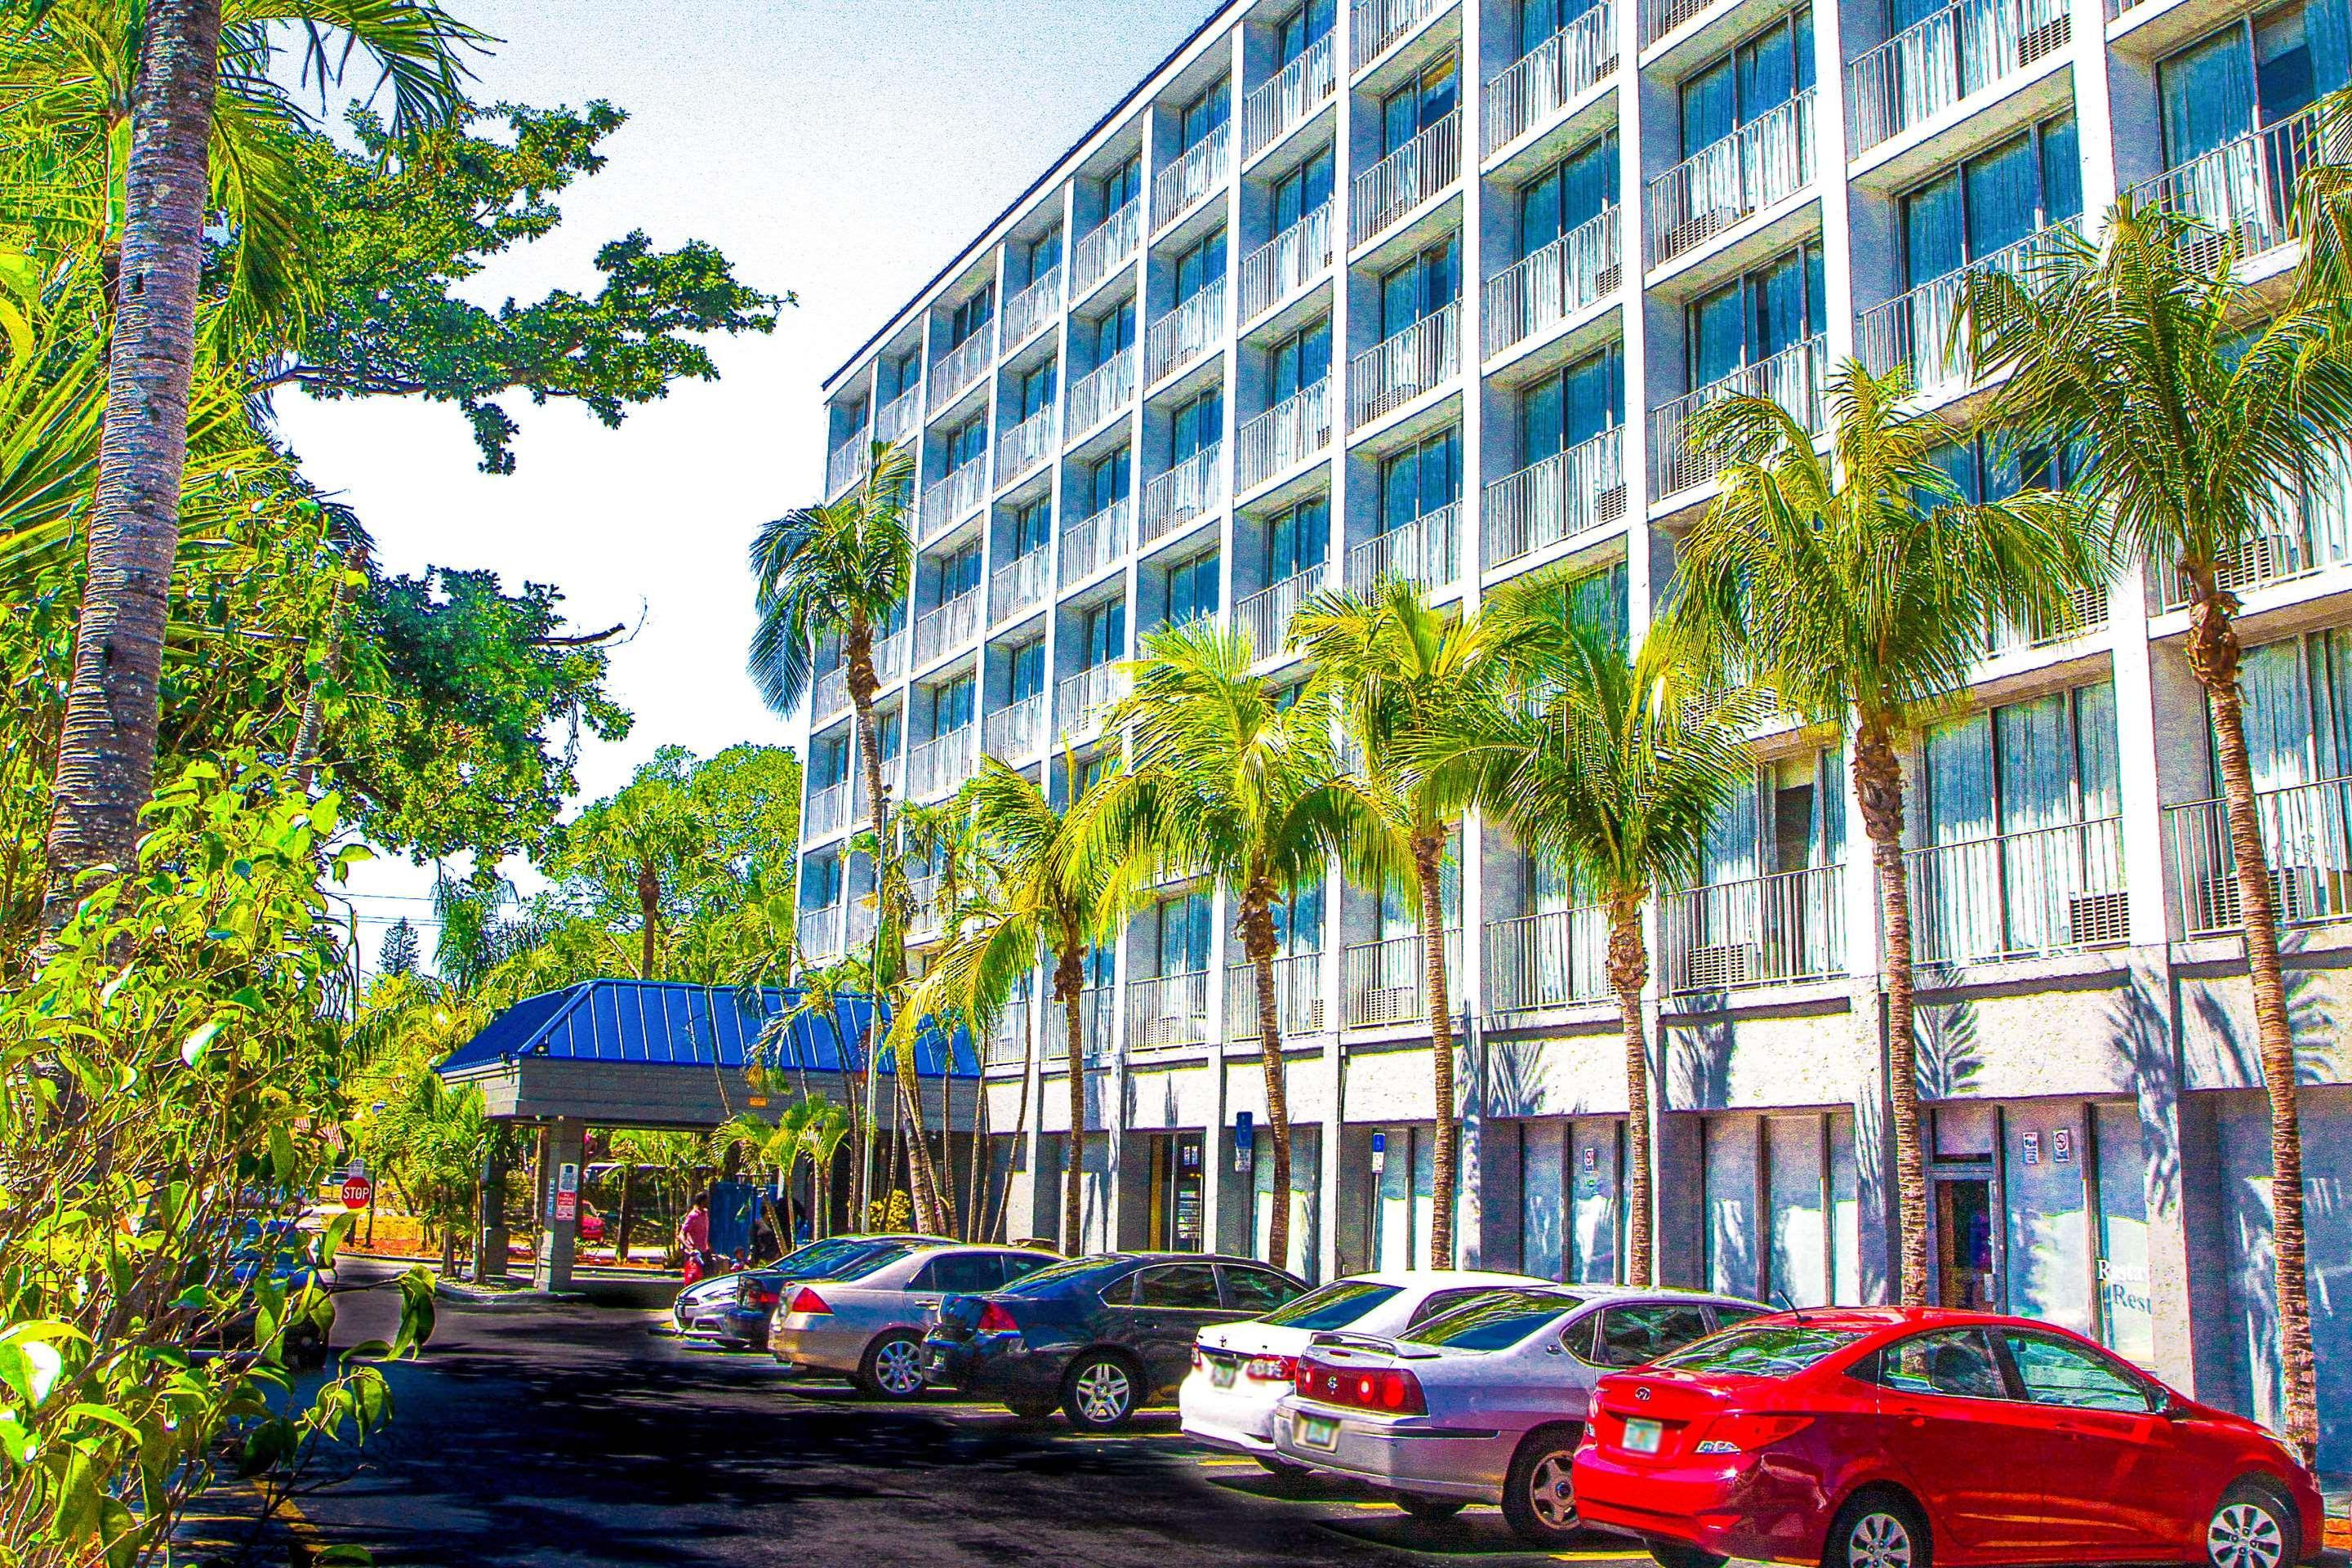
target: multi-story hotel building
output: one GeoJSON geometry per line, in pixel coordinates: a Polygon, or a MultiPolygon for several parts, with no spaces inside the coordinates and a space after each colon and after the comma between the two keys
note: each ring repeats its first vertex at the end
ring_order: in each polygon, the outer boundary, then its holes
{"type": "MultiPolygon", "coordinates": [[[[1142,633],[1193,615],[1246,625],[1279,679],[1286,620],[1307,593],[1401,573],[1466,607],[1510,575],[1563,561],[1613,567],[1638,633],[1713,485],[1691,416],[1727,388],[1761,390],[1818,425],[1825,374],[1844,359],[1906,364],[1959,433],[1953,471],[1979,493],[2013,482],[1967,429],[1980,391],[1943,358],[1957,281],[2059,225],[2094,224],[2123,191],[2161,195],[2238,233],[2257,273],[2291,264],[2285,210],[2305,106],[2352,74],[2344,0],[1234,0],[1211,16],[876,333],[826,385],[828,497],[854,484],[872,438],[916,448],[917,585],[885,649],[885,745],[894,794],[941,800],[988,754],[1055,775],[1103,754],[1101,716],[1142,633]]],[[[2000,634],[1954,711],[1918,740],[1910,803],[1937,1291],[2066,1322],[2215,1401],[2266,1413],[2274,1403],[2265,1120],[2205,705],[2181,656],[2181,594],[2153,567],[2057,627],[2000,634]]],[[[1652,908],[1662,1256],[1668,1279],[1801,1304],[1885,1297],[1894,1254],[1879,963],[1866,856],[1835,738],[1781,726],[1759,735],[1752,784],[1723,822],[1697,887],[1662,890],[1652,908]]],[[[1626,1093],[1598,918],[1490,825],[1460,831],[1452,965],[1465,1037],[1463,1259],[1587,1281],[1619,1269],[1626,1093]]],[[[2352,517],[2331,484],[2232,567],[2245,604],[2252,738],[2292,954],[2328,1459],[2352,1465],[2352,517]]],[[[1092,961],[1085,1014],[1090,1242],[1249,1249],[1265,1235],[1267,1163],[1254,1020],[1218,891],[1175,884],[1092,961]]],[[[1280,984],[1298,1173],[1293,1265],[1319,1277],[1423,1256],[1430,1207],[1431,1071],[1410,913],[1334,874],[1288,910],[1280,984]]],[[[1017,1234],[1054,1233],[1070,1067],[1037,987],[986,1055],[988,1115],[1017,1234]]],[[[865,808],[838,669],[812,693],[801,924],[814,957],[858,939],[868,872],[845,847],[865,808]]]]}

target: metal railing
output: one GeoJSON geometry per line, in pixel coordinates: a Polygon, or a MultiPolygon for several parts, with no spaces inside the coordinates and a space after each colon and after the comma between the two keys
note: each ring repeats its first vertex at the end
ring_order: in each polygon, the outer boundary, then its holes
{"type": "Polygon", "coordinates": [[[1002,313],[1002,344],[1008,353],[1024,343],[1052,321],[1061,308],[1063,272],[1058,262],[1005,301],[1002,313]]]}
{"type": "Polygon", "coordinates": [[[908,793],[910,800],[926,800],[950,794],[971,775],[975,762],[978,726],[968,722],[961,727],[920,744],[908,752],[908,793]]]}
{"type": "Polygon", "coordinates": [[[849,710],[851,706],[845,664],[838,664],[818,677],[814,688],[812,721],[813,727],[822,725],[849,710]]]}
{"type": "Polygon", "coordinates": [[[1997,619],[1990,629],[1986,647],[1987,657],[1998,657],[2074,640],[2105,629],[2109,618],[2109,594],[2105,587],[2072,591],[2053,616],[2022,622],[2005,616],[1997,619]]]}
{"type": "Polygon", "coordinates": [[[1164,228],[1224,184],[1231,169],[1232,129],[1230,121],[1218,125],[1155,175],[1152,195],[1152,224],[1155,231],[1164,228]]]}
{"type": "MultiPolygon", "coordinates": [[[[2326,923],[2352,916],[2352,778],[2339,778],[2257,793],[2255,802],[2279,923],[2289,926],[2326,923]]],[[[2242,930],[2244,914],[2224,802],[2213,799],[2166,808],[2165,826],[2180,935],[2187,939],[2242,930]]]]}
{"type": "Polygon", "coordinates": [[[994,1029],[988,1035],[983,1050],[983,1066],[990,1068],[1020,1067],[1029,1055],[1032,1007],[1028,985],[1016,986],[1016,994],[1009,998],[999,1014],[994,1029]]]}
{"type": "Polygon", "coordinates": [[[1457,300],[1409,325],[1354,358],[1349,366],[1350,428],[1359,427],[1456,377],[1460,368],[1460,307],[1457,300]]]}
{"type": "Polygon", "coordinates": [[[2070,37],[2070,15],[2063,0],[1958,0],[1848,63],[1845,76],[1846,100],[1856,154],[1864,153],[1979,90],[2064,47],[2070,37]]]}
{"type": "Polygon", "coordinates": [[[844,905],[800,909],[796,915],[796,940],[803,955],[814,959],[835,958],[845,951],[844,933],[844,905]]]}
{"type": "Polygon", "coordinates": [[[1499,565],[1622,517],[1626,498],[1622,456],[1622,427],[1613,427],[1486,487],[1482,506],[1486,565],[1499,565]]]}
{"type": "Polygon", "coordinates": [[[908,941],[919,942],[933,940],[944,933],[944,910],[940,908],[939,894],[942,879],[940,873],[932,871],[911,873],[908,879],[910,912],[908,926],[908,941]]]}
{"type": "Polygon", "coordinates": [[[1000,622],[1024,612],[1043,602],[1049,587],[1051,551],[1041,542],[1017,559],[995,570],[990,581],[991,622],[1000,622]]]}
{"type": "Polygon", "coordinates": [[[1221,276],[1205,283],[1195,294],[1150,323],[1146,337],[1146,382],[1151,384],[1185,367],[1220,342],[1225,326],[1227,294],[1225,279],[1221,276]]]}
{"type": "Polygon", "coordinates": [[[1644,0],[1643,42],[1645,46],[1656,41],[1720,2],[1720,0],[1644,0]]]}
{"type": "Polygon", "coordinates": [[[1325,570],[1320,563],[1276,582],[1276,583],[1241,600],[1235,606],[1234,623],[1249,633],[1255,652],[1260,659],[1275,657],[1286,648],[1290,622],[1297,608],[1320,587],[1325,570]]]}
{"type": "Polygon", "coordinates": [[[1998,961],[2127,942],[2128,910],[2119,818],[2107,818],[1913,850],[1905,857],[1914,910],[1915,961],[1921,963],[1953,964],[1998,961]]]}
{"type": "Polygon", "coordinates": [[[1350,204],[1350,247],[1360,247],[1454,183],[1461,174],[1462,113],[1457,109],[1420,132],[1411,140],[1353,179],[1350,204]]]}
{"type": "Polygon", "coordinates": [[[828,498],[837,497],[848,489],[864,474],[870,459],[871,447],[863,429],[848,441],[836,447],[827,457],[825,492],[828,498]]]}
{"type": "Polygon", "coordinates": [[[1242,318],[1245,322],[1276,306],[1333,263],[1333,205],[1328,201],[1303,216],[1287,228],[1245,256],[1242,264],[1240,291],[1242,318]]]}
{"type": "Polygon", "coordinates": [[[1080,440],[1129,404],[1136,391],[1137,351],[1131,343],[1072,384],[1069,389],[1066,432],[1070,442],[1080,440]]]}
{"type": "Polygon", "coordinates": [[[919,423],[923,395],[920,384],[908,388],[878,410],[876,417],[874,434],[876,439],[890,444],[901,443],[912,435],[919,423]]]}
{"type": "Polygon", "coordinates": [[[1817,335],[1650,411],[1650,447],[1653,468],[1653,500],[1661,499],[1710,479],[1721,465],[1718,458],[1692,439],[1692,422],[1705,407],[1733,395],[1750,395],[1778,401],[1809,433],[1819,434],[1823,427],[1824,338],[1817,335]]]}
{"type": "Polygon", "coordinates": [[[978,382],[986,368],[992,354],[992,323],[985,323],[938,361],[929,379],[933,410],[946,407],[978,382]]]}
{"type": "Polygon", "coordinates": [[[1319,455],[1328,447],[1333,434],[1329,382],[1327,375],[1249,421],[1239,432],[1237,488],[1245,489],[1319,455]]]}
{"type": "Polygon", "coordinates": [[[1460,504],[1451,503],[1380,534],[1349,551],[1345,578],[1350,591],[1364,592],[1385,577],[1397,576],[1433,592],[1454,584],[1458,569],[1457,541],[1460,504]]]}
{"type": "Polygon", "coordinates": [[[946,532],[952,525],[980,508],[985,500],[986,464],[976,457],[930,486],[924,494],[919,511],[919,542],[927,544],[946,532]]]}
{"type": "Polygon", "coordinates": [[[1872,374],[1881,376],[1899,366],[1909,369],[1914,388],[1922,395],[1937,395],[1965,388],[1974,378],[1965,361],[1965,345],[1955,340],[1954,331],[1971,277],[1996,272],[2023,278],[2053,247],[2059,233],[2074,233],[2080,220],[2067,217],[1956,270],[1918,285],[1903,295],[1862,313],[1857,319],[1856,352],[1872,374]]]}
{"type": "Polygon", "coordinates": [[[1529,131],[1600,82],[1617,64],[1614,0],[1601,0],[1488,80],[1483,97],[1483,150],[1488,156],[1529,131]]]}
{"type": "Polygon", "coordinates": [[[1088,668],[1063,679],[1058,687],[1057,704],[1064,736],[1075,740],[1096,732],[1105,712],[1127,693],[1128,677],[1118,662],[1108,662],[1088,668]]]}
{"type": "Polygon", "coordinates": [[[1117,562],[1129,549],[1133,506],[1130,500],[1122,498],[1075,524],[1063,533],[1060,547],[1061,580],[1066,586],[1076,584],[1117,562]]]}
{"type": "Polygon", "coordinates": [[[985,717],[982,751],[1006,763],[1018,764],[1034,758],[1045,740],[1046,699],[1042,691],[1020,699],[985,717]]]}
{"type": "Polygon", "coordinates": [[[1002,434],[999,439],[995,457],[996,482],[1000,488],[1009,485],[1038,467],[1054,450],[1055,410],[1048,405],[1002,434]]]}
{"type": "Polygon", "coordinates": [[[2242,258],[2250,258],[2292,241],[2295,192],[2302,171],[2319,156],[2315,108],[2249,133],[2133,187],[2130,193],[2145,205],[2158,205],[2192,217],[2214,232],[2209,244],[2217,253],[2223,236],[2234,237],[2242,258]]]}
{"type": "Polygon", "coordinates": [[[1670,993],[1705,992],[1826,978],[1843,972],[1844,961],[1841,868],[1833,866],[1709,885],[1668,894],[1664,900],[1665,985],[1670,993]]]}
{"type": "Polygon", "coordinates": [[[845,778],[838,782],[810,792],[803,816],[803,842],[814,842],[838,834],[846,827],[849,816],[851,787],[849,780],[845,778]]]}
{"type": "Polygon", "coordinates": [[[1424,21],[1442,12],[1454,0],[1355,0],[1350,15],[1351,69],[1360,71],[1424,21]]]}
{"type": "Polygon", "coordinates": [[[1613,204],[1591,219],[1486,279],[1484,289],[1484,354],[1489,358],[1537,335],[1616,289],[1621,278],[1621,207],[1613,204]]]}
{"type": "Polygon", "coordinates": [[[1798,193],[1812,181],[1814,158],[1813,116],[1818,89],[1810,88],[1652,179],[1645,190],[1650,265],[1656,266],[1694,249],[1716,235],[1798,193]]]}
{"type": "Polygon", "coordinates": [[[872,657],[877,680],[886,684],[905,672],[910,638],[908,632],[903,629],[881,637],[873,643],[872,657]]]}
{"type": "Polygon", "coordinates": [[[1139,200],[1131,199],[1106,216],[1103,222],[1079,238],[1072,251],[1070,268],[1073,298],[1083,296],[1134,254],[1140,237],[1140,208],[1139,200]]]}
{"type": "MultiPolygon", "coordinates": [[[[1346,1026],[1351,1028],[1423,1023],[1429,1017],[1425,1005],[1425,948],[1418,931],[1394,938],[1346,946],[1341,958],[1346,1026]]],[[[1460,970],[1461,931],[1451,927],[1443,934],[1447,973],[1449,1015],[1461,1007],[1463,990],[1460,970]]]]}
{"type": "Polygon", "coordinates": [[[1223,499],[1222,441],[1210,444],[1149,482],[1144,493],[1141,536],[1144,542],[1155,541],[1204,515],[1223,499]]]}
{"type": "MultiPolygon", "coordinates": [[[[1273,963],[1277,1031],[1286,1039],[1325,1033],[1328,1027],[1322,989],[1320,952],[1307,951],[1277,957],[1273,963]]],[[[1225,1036],[1228,1042],[1257,1041],[1262,1036],[1255,965],[1245,961],[1226,967],[1225,1036]]]]}
{"type": "MultiPolygon", "coordinates": [[[[1081,1045],[1087,1064],[1096,1064],[1110,1060],[1114,1047],[1115,988],[1109,985],[1084,987],[1078,997],[1081,1024],[1081,1045]]],[[[1046,1063],[1066,1063],[1068,1055],[1067,1032],[1063,1003],[1048,1002],[1041,1060],[1046,1063]]]]}
{"type": "Polygon", "coordinates": [[[1129,982],[1128,1047],[1129,1053],[1206,1045],[1213,1039],[1213,1023],[1210,1014],[1210,973],[1204,969],[1129,982]]]}
{"type": "Polygon", "coordinates": [[[1555,1008],[1609,998],[1612,994],[1607,973],[1608,913],[1600,906],[1587,906],[1488,922],[1485,932],[1486,1007],[1496,1016],[1555,1008]]]}
{"type": "Polygon", "coordinates": [[[1248,94],[1244,106],[1244,156],[1252,157],[1304,121],[1333,95],[1338,82],[1333,37],[1327,33],[1275,75],[1248,94]]]}
{"type": "MultiPolygon", "coordinates": [[[[2297,495],[2279,507],[2269,527],[2216,563],[2216,584],[2237,594],[2352,563],[2352,457],[2336,455],[2323,472],[2299,487],[2297,495]]],[[[2188,579],[2175,570],[2159,573],[2167,610],[2182,608],[2191,602],[2188,579]]]]}
{"type": "Polygon", "coordinates": [[[914,626],[914,658],[917,668],[928,666],[977,637],[982,628],[982,593],[974,585],[919,616],[914,626]]]}

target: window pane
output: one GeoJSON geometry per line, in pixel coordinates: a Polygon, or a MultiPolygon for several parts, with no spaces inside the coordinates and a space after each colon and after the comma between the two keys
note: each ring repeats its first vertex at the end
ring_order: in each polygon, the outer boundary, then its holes
{"type": "Polygon", "coordinates": [[[2042,198],[2031,138],[2020,137],[1992,153],[1969,163],[1965,169],[1968,248],[1971,258],[1986,258],[2033,232],[2042,198]]]}
{"type": "Polygon", "coordinates": [[[1703,299],[1691,308],[1692,363],[1690,383],[1693,389],[1707,385],[1737,371],[1745,361],[1745,335],[1740,287],[1735,282],[1703,299]]]}
{"type": "Polygon", "coordinates": [[[1950,1330],[1917,1335],[1890,1346],[1881,1352],[1880,1382],[1890,1388],[1905,1392],[2003,1401],[2010,1397],[2007,1384],[1982,1334],[1975,1330],[1950,1330]]]}
{"type": "Polygon", "coordinates": [[[1643,1366],[1706,1335],[1711,1329],[1705,1311],[1696,1306],[1657,1303],[1611,1308],[1602,1314],[1594,1357],[1601,1364],[1617,1367],[1643,1366]]]}
{"type": "Polygon", "coordinates": [[[1206,1264],[1184,1264],[1149,1268],[1140,1275],[1136,1300],[1139,1306],[1188,1310],[1217,1310],[1221,1304],[1213,1267],[1206,1264]]]}
{"type": "Polygon", "coordinates": [[[2081,172],[2079,139],[2076,122],[2071,114],[2045,123],[2041,133],[2041,173],[2045,222],[2054,223],[2079,216],[2082,211],[2081,172]]]}
{"type": "Polygon", "coordinates": [[[1281,1276],[1265,1270],[1228,1266],[1224,1269],[1225,1281],[1234,1309],[1258,1313],[1273,1311],[1299,1295],[1298,1288],[1281,1276]]]}
{"type": "Polygon", "coordinates": [[[2235,24],[2158,68],[2167,165],[2177,167],[2252,130],[2252,93],[2250,65],[2242,30],[2235,24]]]}
{"type": "Polygon", "coordinates": [[[2146,1414],[2152,1406],[2147,1386],[2088,1349],[2053,1337],[2021,1331],[2004,1330],[2003,1339],[2027,1394],[2034,1403],[2072,1408],[2146,1414]]]}
{"type": "Polygon", "coordinates": [[[1685,159],[1730,133],[1735,127],[1731,61],[1727,58],[1685,80],[1680,88],[1682,153],[1685,159]]]}

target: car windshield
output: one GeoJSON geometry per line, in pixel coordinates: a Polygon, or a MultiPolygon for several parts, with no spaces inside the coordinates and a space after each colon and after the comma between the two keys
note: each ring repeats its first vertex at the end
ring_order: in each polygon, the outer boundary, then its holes
{"type": "Polygon", "coordinates": [[[1552,1291],[1507,1290],[1489,1295],[1432,1319],[1403,1336],[1405,1342],[1479,1352],[1500,1350],[1515,1345],[1581,1304],[1581,1299],[1552,1291]]]}
{"type": "Polygon", "coordinates": [[[1734,1328],[1717,1334],[1658,1360],[1656,1366],[1696,1373],[1780,1377],[1803,1370],[1862,1337],[1858,1332],[1821,1327],[1788,1324],[1734,1328]]]}
{"type": "Polygon", "coordinates": [[[837,1257],[845,1255],[871,1243],[857,1238],[834,1237],[812,1243],[796,1249],[770,1267],[780,1271],[797,1271],[813,1265],[822,1265],[837,1257]]]}
{"type": "Polygon", "coordinates": [[[1066,1286],[1086,1289],[1099,1289],[1130,1271],[1135,1266],[1131,1258],[1080,1258],[1056,1264],[1029,1275],[999,1293],[1018,1297],[1040,1297],[1056,1294],[1066,1286]]]}
{"type": "Polygon", "coordinates": [[[1355,1322],[1375,1308],[1401,1293],[1401,1287],[1365,1280],[1339,1280],[1303,1295],[1264,1315],[1259,1321],[1268,1324],[1314,1331],[1336,1330],[1355,1322]]]}

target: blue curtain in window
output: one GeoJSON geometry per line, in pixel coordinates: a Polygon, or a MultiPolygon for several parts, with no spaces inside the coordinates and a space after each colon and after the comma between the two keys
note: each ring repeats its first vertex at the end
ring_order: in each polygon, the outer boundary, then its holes
{"type": "Polygon", "coordinates": [[[2252,126],[2253,99],[2251,65],[2242,32],[2234,27],[2165,63],[2159,73],[2167,166],[2181,165],[2247,132],[2252,126]]]}
{"type": "Polygon", "coordinates": [[[2041,181],[2035,165],[2032,139],[2021,136],[1986,156],[1972,160],[1965,168],[1968,247],[1971,259],[1986,258],[2033,233],[2041,203],[2041,181]]]}

